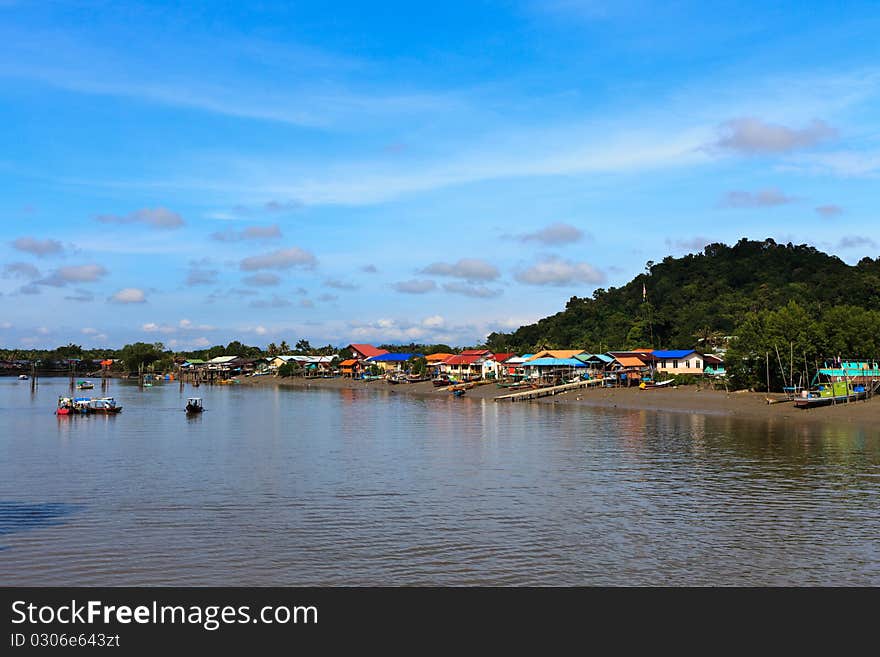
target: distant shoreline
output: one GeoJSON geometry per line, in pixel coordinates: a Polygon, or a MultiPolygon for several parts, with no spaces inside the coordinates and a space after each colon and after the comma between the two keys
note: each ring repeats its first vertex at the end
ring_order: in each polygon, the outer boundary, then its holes
{"type": "MultiPolygon", "coordinates": [[[[743,392],[728,392],[690,386],[681,386],[674,388],[648,391],[635,388],[612,388],[572,391],[521,403],[553,404],[615,409],[697,414],[769,421],[792,425],[815,424],[832,424],[880,434],[880,399],[875,399],[806,410],[796,408],[790,403],[767,404],[765,393],[743,392]]],[[[431,382],[391,385],[381,380],[368,382],[341,378],[314,378],[262,376],[241,378],[241,385],[298,389],[359,390],[441,399],[451,397],[449,392],[435,389],[431,382]]],[[[486,384],[467,391],[466,398],[491,400],[505,393],[494,384],[486,384]]],[[[770,395],[771,398],[781,399],[781,395],[770,395]]],[[[497,402],[500,406],[512,402],[497,402]]]]}

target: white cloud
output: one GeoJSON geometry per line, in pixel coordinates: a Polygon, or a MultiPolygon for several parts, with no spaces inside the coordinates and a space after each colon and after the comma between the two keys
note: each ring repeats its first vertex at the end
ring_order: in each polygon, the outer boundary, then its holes
{"type": "Polygon", "coordinates": [[[584,233],[578,228],[572,225],[560,222],[549,225],[542,229],[531,233],[526,233],[518,236],[518,239],[523,242],[537,242],[547,245],[558,245],[571,243],[581,241],[584,237],[584,233]]]}
{"type": "Polygon", "coordinates": [[[81,333],[85,335],[95,335],[99,333],[98,329],[92,328],[83,328],[82,330],[81,328],[81,333]]]}
{"type": "Polygon", "coordinates": [[[391,287],[398,292],[408,294],[424,294],[436,290],[437,286],[433,280],[425,279],[413,279],[394,283],[393,283],[391,287]]]}
{"type": "Polygon", "coordinates": [[[12,241],[12,246],[17,250],[25,252],[41,257],[51,255],[55,255],[63,253],[64,249],[63,245],[58,240],[50,239],[39,239],[32,237],[22,237],[12,241]]]}
{"type": "Polygon", "coordinates": [[[857,235],[849,235],[841,238],[837,246],[838,249],[869,249],[873,250],[877,249],[877,242],[870,237],[857,235]]]}
{"type": "Polygon", "coordinates": [[[713,145],[716,148],[751,155],[780,154],[814,146],[837,136],[837,131],[825,122],[815,119],[803,128],[791,128],[777,124],[768,123],[754,117],[741,117],[724,123],[719,127],[720,136],[713,145]]]}
{"type": "Polygon", "coordinates": [[[680,239],[672,240],[668,238],[666,240],[666,245],[669,247],[690,252],[695,251],[702,251],[706,245],[710,244],[716,241],[710,238],[702,236],[696,236],[692,238],[680,239]]]}
{"type": "Polygon", "coordinates": [[[219,271],[204,269],[197,267],[191,267],[188,272],[185,283],[187,286],[212,285],[217,283],[218,275],[219,271]]]}
{"type": "Polygon", "coordinates": [[[160,207],[158,208],[146,208],[135,211],[125,215],[115,215],[109,214],[96,217],[97,222],[109,224],[126,224],[141,223],[159,229],[174,229],[182,227],[185,222],[179,214],[165,208],[160,207]]]}
{"type": "Polygon", "coordinates": [[[236,242],[250,240],[269,240],[280,239],[282,235],[280,228],[277,224],[263,226],[249,226],[240,231],[230,230],[212,233],[211,238],[216,241],[227,242],[236,242]]]}
{"type": "Polygon", "coordinates": [[[719,202],[719,207],[740,209],[747,208],[770,207],[793,203],[798,199],[788,196],[779,190],[774,188],[770,188],[755,192],[743,191],[731,191],[726,193],[719,202]]]}
{"type": "Polygon", "coordinates": [[[146,301],[145,294],[141,289],[135,288],[125,288],[120,290],[110,297],[111,302],[123,304],[130,304],[145,303],[146,301]]]}
{"type": "Polygon", "coordinates": [[[242,279],[242,282],[247,285],[257,287],[267,287],[280,285],[281,277],[271,273],[259,273],[253,275],[247,276],[242,279]]]}
{"type": "Polygon", "coordinates": [[[819,206],[815,208],[816,213],[825,218],[831,218],[839,215],[843,213],[843,208],[837,205],[830,204],[828,205],[819,206]]]}
{"type": "Polygon", "coordinates": [[[293,268],[314,269],[317,264],[317,260],[313,254],[298,247],[292,247],[271,252],[266,254],[245,258],[240,263],[240,270],[245,271],[254,271],[266,269],[273,269],[280,270],[293,268]]]}
{"type": "Polygon", "coordinates": [[[153,322],[143,324],[141,328],[144,332],[148,332],[152,333],[154,332],[166,334],[171,334],[176,332],[175,328],[171,326],[163,324],[161,325],[153,322]]]}
{"type": "Polygon", "coordinates": [[[4,321],[0,322],[0,329],[6,330],[11,329],[13,328],[13,324],[7,321],[4,321]]]}
{"type": "Polygon", "coordinates": [[[563,260],[557,257],[548,257],[533,266],[518,272],[515,276],[516,280],[525,284],[541,286],[570,286],[580,284],[596,285],[604,282],[606,277],[604,273],[588,263],[563,260]]]}
{"type": "Polygon", "coordinates": [[[32,280],[40,277],[40,270],[35,266],[29,263],[19,262],[15,262],[4,265],[4,276],[9,277],[28,279],[32,280]]]}
{"type": "Polygon", "coordinates": [[[504,292],[500,289],[492,289],[485,286],[472,285],[460,282],[451,282],[443,285],[443,289],[447,292],[475,298],[491,298],[499,296],[504,292]]]}
{"type": "Polygon", "coordinates": [[[348,281],[344,281],[337,279],[328,279],[323,282],[323,286],[335,289],[351,291],[352,290],[356,290],[360,287],[356,284],[348,281]]]}
{"type": "Polygon", "coordinates": [[[70,283],[83,283],[94,282],[106,276],[108,272],[103,266],[96,264],[86,264],[88,265],[68,266],[62,267],[57,269],[46,278],[36,282],[42,285],[57,287],[63,287],[70,283]]]}
{"type": "Polygon", "coordinates": [[[500,274],[497,268],[483,259],[469,258],[459,259],[456,263],[435,262],[429,265],[420,272],[424,274],[460,278],[471,282],[496,280],[500,274]]]}

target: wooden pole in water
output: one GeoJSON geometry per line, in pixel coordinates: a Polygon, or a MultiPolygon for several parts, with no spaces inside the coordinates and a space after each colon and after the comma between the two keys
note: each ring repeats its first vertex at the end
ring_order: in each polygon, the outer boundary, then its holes
{"type": "Polygon", "coordinates": [[[770,391],[770,385],[769,364],[769,352],[765,353],[766,376],[767,393],[771,392],[770,391]]]}

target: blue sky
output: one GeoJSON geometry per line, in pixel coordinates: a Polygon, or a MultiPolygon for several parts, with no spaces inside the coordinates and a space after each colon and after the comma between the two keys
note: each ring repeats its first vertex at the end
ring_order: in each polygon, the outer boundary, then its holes
{"type": "Polygon", "coordinates": [[[51,347],[71,341],[92,347],[146,339],[186,350],[238,339],[251,344],[306,338],[315,343],[440,341],[463,346],[558,311],[569,297],[624,283],[651,261],[746,237],[811,243],[850,262],[878,255],[877,182],[880,167],[880,7],[875,3],[715,3],[561,0],[508,2],[408,3],[170,2],[0,0],[0,346],[51,347]]]}

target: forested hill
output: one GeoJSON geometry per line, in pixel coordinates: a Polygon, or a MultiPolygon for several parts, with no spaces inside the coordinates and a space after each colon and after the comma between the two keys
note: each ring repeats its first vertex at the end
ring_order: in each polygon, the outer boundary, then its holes
{"type": "Polygon", "coordinates": [[[777,310],[793,301],[811,317],[818,318],[833,306],[855,306],[864,309],[880,310],[880,259],[863,258],[855,267],[848,265],[838,258],[806,245],[778,244],[773,240],[753,241],[742,239],[733,246],[717,243],[706,246],[703,252],[678,258],[667,257],[660,263],[647,262],[646,271],[622,287],[596,290],[591,298],[571,297],[563,311],[508,334],[494,333],[488,337],[487,346],[497,351],[514,351],[521,353],[541,347],[577,347],[597,351],[652,346],[656,348],[687,348],[716,343],[724,336],[734,335],[747,313],[777,310]],[[647,302],[643,302],[643,284],[647,294],[647,302]]]}

